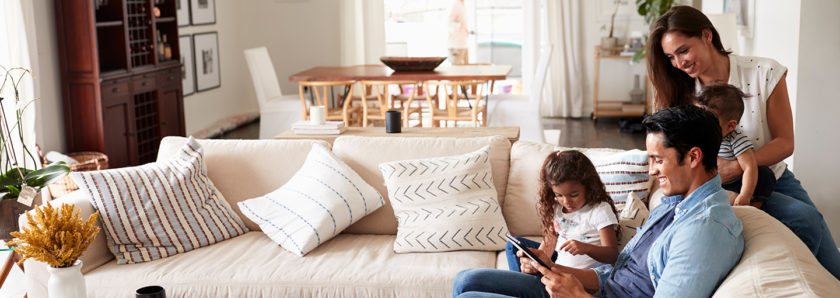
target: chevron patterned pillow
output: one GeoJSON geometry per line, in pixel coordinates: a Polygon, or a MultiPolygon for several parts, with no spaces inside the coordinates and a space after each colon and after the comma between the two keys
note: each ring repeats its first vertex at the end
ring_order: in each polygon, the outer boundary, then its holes
{"type": "Polygon", "coordinates": [[[506,224],[499,205],[493,181],[489,159],[489,145],[479,150],[463,155],[382,163],[379,168],[383,175],[388,192],[388,196],[398,222],[398,230],[393,250],[398,253],[411,252],[436,252],[462,250],[502,250],[505,246],[504,234],[508,232],[506,224]]]}
{"type": "Polygon", "coordinates": [[[303,165],[287,183],[276,190],[261,197],[250,199],[237,204],[244,215],[259,225],[262,231],[271,239],[287,250],[299,256],[303,256],[321,244],[332,238],[356,221],[384,205],[384,199],[373,187],[368,184],[351,168],[326,147],[318,144],[314,144],[303,165]]]}

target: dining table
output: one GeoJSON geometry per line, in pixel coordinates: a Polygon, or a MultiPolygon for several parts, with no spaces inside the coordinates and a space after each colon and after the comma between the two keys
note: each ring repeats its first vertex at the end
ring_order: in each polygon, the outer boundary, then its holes
{"type": "MultiPolygon", "coordinates": [[[[507,65],[477,64],[444,66],[438,67],[431,71],[395,71],[382,64],[371,64],[367,65],[339,66],[316,66],[288,76],[290,81],[294,82],[309,81],[361,81],[365,80],[372,81],[463,81],[478,80],[493,81],[506,79],[513,66],[507,65]]],[[[344,97],[350,90],[345,87],[344,97]]],[[[330,105],[335,106],[335,100],[332,99],[330,105]]],[[[466,97],[466,89],[462,87],[462,91],[466,97]]],[[[490,100],[488,95],[485,100],[490,100]]]]}

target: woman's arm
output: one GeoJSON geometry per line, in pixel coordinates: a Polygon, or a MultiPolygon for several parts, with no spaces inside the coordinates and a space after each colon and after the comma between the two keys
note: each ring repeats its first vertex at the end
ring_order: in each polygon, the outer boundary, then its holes
{"type": "Polygon", "coordinates": [[[599,230],[601,245],[596,245],[580,242],[576,240],[570,240],[564,243],[560,248],[560,250],[564,250],[573,255],[585,254],[602,263],[608,264],[612,264],[616,261],[618,254],[617,242],[615,229],[615,225],[610,225],[599,230]]]}
{"type": "Polygon", "coordinates": [[[767,101],[766,106],[766,117],[772,139],[758,150],[756,150],[755,155],[758,166],[769,166],[782,161],[793,154],[794,148],[794,130],[792,113],[786,83],[786,74],[784,74],[774,89],[767,101]]]}

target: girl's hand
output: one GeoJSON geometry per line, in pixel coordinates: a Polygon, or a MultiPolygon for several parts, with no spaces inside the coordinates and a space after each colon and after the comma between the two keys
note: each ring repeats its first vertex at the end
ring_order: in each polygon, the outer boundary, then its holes
{"type": "Polygon", "coordinates": [[[728,160],[720,158],[717,159],[718,169],[718,173],[720,174],[722,183],[728,182],[735,178],[740,176],[743,174],[743,170],[741,168],[739,163],[735,160],[728,160]]]}
{"type": "Polygon", "coordinates": [[[589,244],[583,243],[576,240],[569,240],[561,245],[560,250],[565,251],[573,255],[588,254],[589,244]]]}
{"type": "MultiPolygon", "coordinates": [[[[535,275],[539,273],[536,267],[542,267],[528,257],[521,251],[517,251],[516,254],[520,259],[520,271],[523,273],[535,275]]],[[[542,251],[538,249],[525,248],[528,249],[541,260],[545,263],[549,265],[553,263],[549,257],[542,251]]]]}

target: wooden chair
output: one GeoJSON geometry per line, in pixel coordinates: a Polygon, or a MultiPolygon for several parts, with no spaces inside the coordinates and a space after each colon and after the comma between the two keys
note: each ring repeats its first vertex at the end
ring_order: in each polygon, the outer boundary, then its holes
{"type": "Polygon", "coordinates": [[[486,105],[482,103],[485,87],[488,81],[446,81],[442,82],[426,82],[426,97],[430,107],[430,115],[432,126],[440,126],[439,121],[445,121],[445,126],[448,126],[449,121],[453,121],[457,128],[457,121],[470,121],[475,127],[486,126],[486,105]],[[470,106],[458,105],[461,100],[460,96],[464,88],[476,90],[474,98],[470,99],[470,106]],[[444,108],[440,109],[440,104],[435,101],[432,97],[443,98],[444,108]]]}
{"type": "Polygon", "coordinates": [[[412,102],[414,99],[414,91],[410,93],[405,102],[401,102],[400,107],[394,107],[394,94],[391,94],[391,87],[394,86],[400,89],[399,93],[402,93],[402,86],[416,84],[416,82],[408,81],[361,81],[360,83],[365,93],[371,93],[371,96],[361,96],[362,106],[362,126],[365,127],[371,122],[375,125],[375,121],[382,121],[383,125],[385,120],[387,111],[402,111],[402,126],[407,127],[412,114],[417,114],[416,119],[422,124],[422,107],[418,104],[412,107],[412,102]],[[369,100],[375,97],[375,101],[369,100]]]}
{"type": "Polygon", "coordinates": [[[299,91],[301,102],[303,106],[303,120],[309,120],[309,105],[304,91],[304,87],[308,87],[312,90],[313,98],[313,105],[324,106],[326,111],[326,120],[331,121],[344,121],[346,126],[350,126],[361,123],[361,106],[354,105],[353,94],[354,81],[301,81],[299,84],[299,91]],[[336,107],[330,107],[328,99],[332,87],[344,87],[343,90],[338,91],[337,97],[336,107]]]}

